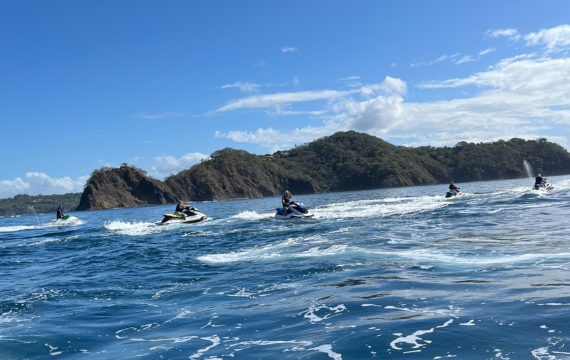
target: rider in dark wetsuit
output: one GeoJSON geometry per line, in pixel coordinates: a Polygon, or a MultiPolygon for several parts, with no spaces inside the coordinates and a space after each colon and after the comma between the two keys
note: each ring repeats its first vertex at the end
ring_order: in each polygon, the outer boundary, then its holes
{"type": "Polygon", "coordinates": [[[290,212],[291,212],[289,208],[291,201],[289,200],[293,197],[289,191],[285,191],[285,193],[283,197],[282,198],[282,205],[286,215],[290,212]]]}
{"type": "Polygon", "coordinates": [[[543,184],[545,181],[543,177],[541,177],[541,174],[537,174],[539,175],[535,178],[535,186],[537,185],[541,187],[545,186],[543,184]]]}
{"type": "Polygon", "coordinates": [[[57,220],[62,219],[64,215],[62,210],[62,206],[60,205],[57,210],[57,220]]]}
{"type": "Polygon", "coordinates": [[[455,185],[453,181],[452,180],[449,186],[449,190],[452,191],[459,192],[459,188],[455,185]]]}

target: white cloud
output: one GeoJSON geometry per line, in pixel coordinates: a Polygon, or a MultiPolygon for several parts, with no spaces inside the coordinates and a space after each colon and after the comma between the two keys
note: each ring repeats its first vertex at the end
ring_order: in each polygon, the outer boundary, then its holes
{"type": "Polygon", "coordinates": [[[238,88],[242,92],[256,92],[260,86],[261,85],[253,83],[245,82],[235,82],[237,83],[223,85],[221,88],[223,89],[234,88],[238,88]]]}
{"type": "Polygon", "coordinates": [[[499,29],[493,30],[491,29],[486,31],[485,36],[495,38],[504,37],[514,41],[518,41],[521,37],[521,36],[516,29],[512,28],[507,28],[503,29],[499,29]]]}
{"type": "Polygon", "coordinates": [[[189,169],[193,165],[199,163],[201,159],[206,159],[210,156],[200,153],[196,152],[186,154],[179,158],[174,157],[169,155],[164,155],[155,157],[149,172],[150,175],[155,177],[161,179],[174,173],[177,173],[183,170],[189,169]]]}
{"type": "Polygon", "coordinates": [[[422,61],[416,62],[411,64],[410,66],[415,67],[423,66],[427,66],[446,60],[451,60],[459,56],[459,53],[455,53],[457,54],[447,55],[448,54],[443,55],[436,59],[428,62],[422,61]]]}
{"type": "Polygon", "coordinates": [[[293,80],[294,87],[296,87],[300,85],[301,83],[301,82],[297,77],[296,75],[293,80]]]}
{"type": "Polygon", "coordinates": [[[348,76],[350,77],[340,78],[336,79],[337,82],[341,82],[342,83],[346,86],[351,87],[358,87],[364,85],[358,80],[360,80],[360,76],[348,76]]]}
{"type": "Polygon", "coordinates": [[[478,60],[473,58],[469,55],[462,58],[455,62],[456,66],[457,65],[468,62],[476,61],[478,60]]]}
{"type": "Polygon", "coordinates": [[[485,55],[492,52],[496,51],[496,48],[488,48],[480,52],[479,53],[478,55],[480,56],[485,55]]]}
{"type": "Polygon", "coordinates": [[[164,112],[166,113],[149,114],[141,113],[133,114],[134,119],[135,118],[146,119],[160,119],[173,116],[184,116],[185,114],[178,112],[164,112]]]}
{"type": "Polygon", "coordinates": [[[392,67],[396,67],[396,63],[392,63],[391,66],[392,67]]]}
{"type": "MultiPolygon", "coordinates": [[[[553,59],[548,57],[536,58],[532,55],[526,54],[503,60],[488,70],[463,78],[423,83],[419,87],[423,89],[450,88],[472,85],[480,87],[481,92],[472,97],[420,103],[405,101],[406,83],[400,79],[388,78],[381,84],[362,87],[360,91],[335,92],[325,106],[330,115],[324,116],[321,126],[309,126],[288,131],[271,128],[252,131],[231,131],[225,134],[217,133],[217,137],[225,137],[238,142],[255,143],[272,150],[289,148],[295,143],[300,144],[338,131],[357,130],[385,138],[401,138],[413,145],[427,144],[436,145],[452,145],[460,141],[488,141],[518,137],[531,139],[543,136],[551,138],[543,133],[558,125],[570,125],[570,88],[567,84],[570,77],[570,58],[553,59]],[[353,97],[359,93],[365,100],[358,100],[353,97]]],[[[286,95],[301,101],[305,98],[303,93],[286,95]]],[[[569,143],[563,135],[556,139],[565,146],[569,143]]],[[[326,90],[321,90],[318,94],[325,94],[326,90]]]]}
{"type": "Polygon", "coordinates": [[[70,177],[57,178],[53,178],[43,173],[33,172],[27,172],[25,178],[26,179],[17,178],[11,181],[9,180],[0,180],[0,198],[12,197],[19,194],[37,195],[41,194],[46,195],[71,193],[82,192],[84,185],[89,176],[82,176],[72,180],[70,177]]]}
{"type": "Polygon", "coordinates": [[[285,46],[281,48],[281,51],[284,53],[290,52],[294,52],[298,50],[296,49],[298,48],[294,47],[285,46]]]}
{"type": "Polygon", "coordinates": [[[524,36],[525,41],[527,46],[541,45],[545,45],[548,51],[558,51],[566,47],[570,46],[570,25],[562,25],[557,27],[549,29],[543,29],[538,32],[534,33],[530,33],[524,36]]]}
{"type": "Polygon", "coordinates": [[[330,90],[321,90],[319,91],[304,91],[289,93],[279,93],[267,95],[257,95],[231,101],[218,109],[206,114],[212,114],[221,113],[229,111],[247,108],[251,109],[260,108],[273,108],[278,109],[283,105],[298,102],[304,102],[318,100],[326,100],[344,96],[359,91],[357,90],[344,91],[330,90]]]}

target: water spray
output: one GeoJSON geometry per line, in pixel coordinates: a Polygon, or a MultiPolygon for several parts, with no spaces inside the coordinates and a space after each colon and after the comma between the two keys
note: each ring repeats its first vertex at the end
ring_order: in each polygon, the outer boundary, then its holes
{"type": "Polygon", "coordinates": [[[38,226],[41,226],[38,215],[37,214],[33,206],[30,206],[29,209],[31,209],[35,215],[38,223],[38,226]]]}

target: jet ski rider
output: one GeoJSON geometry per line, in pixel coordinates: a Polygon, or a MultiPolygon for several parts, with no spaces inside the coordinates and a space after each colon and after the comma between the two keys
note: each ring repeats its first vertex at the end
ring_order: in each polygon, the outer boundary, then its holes
{"type": "Polygon", "coordinates": [[[460,189],[455,185],[453,181],[452,180],[449,186],[449,191],[454,191],[458,194],[460,189]]]}
{"type": "Polygon", "coordinates": [[[293,196],[290,191],[286,190],[283,197],[282,198],[282,205],[286,216],[290,211],[290,209],[289,207],[291,202],[290,200],[293,196]]]}
{"type": "Polygon", "coordinates": [[[184,219],[185,221],[187,216],[183,211],[186,209],[190,210],[190,208],[192,207],[183,205],[183,201],[181,199],[178,203],[174,214],[176,215],[180,215],[184,217],[184,219]]]}
{"type": "Polygon", "coordinates": [[[535,178],[535,186],[544,187],[545,180],[542,176],[541,178],[541,174],[537,174],[539,175],[535,178]]]}
{"type": "Polygon", "coordinates": [[[63,219],[64,214],[63,213],[62,209],[62,205],[59,205],[58,209],[57,210],[57,219],[55,220],[63,219]]]}

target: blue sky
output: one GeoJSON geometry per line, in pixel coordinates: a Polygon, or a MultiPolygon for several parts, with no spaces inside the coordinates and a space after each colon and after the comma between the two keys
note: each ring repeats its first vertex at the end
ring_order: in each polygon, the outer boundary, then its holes
{"type": "Polygon", "coordinates": [[[212,152],[228,146],[262,154],[304,143],[345,129],[366,132],[398,145],[452,145],[460,141],[492,141],[497,139],[546,137],[568,148],[570,116],[570,20],[570,2],[558,1],[541,2],[521,1],[442,2],[333,1],[293,2],[104,1],[92,2],[61,1],[4,2],[0,18],[0,130],[0,199],[20,193],[47,194],[80,191],[89,172],[104,165],[135,164],[159,179],[189,167],[212,152]]]}

